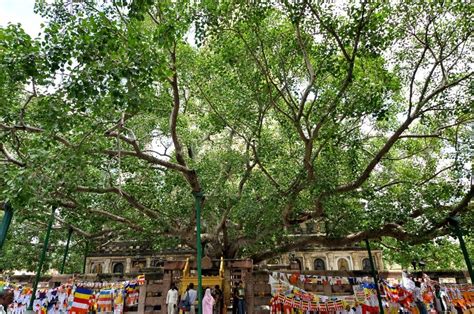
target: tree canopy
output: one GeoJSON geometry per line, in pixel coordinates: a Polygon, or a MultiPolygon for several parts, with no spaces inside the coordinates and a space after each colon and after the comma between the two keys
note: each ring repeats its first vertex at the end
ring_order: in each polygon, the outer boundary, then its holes
{"type": "MultiPolygon", "coordinates": [[[[103,242],[112,239],[151,239],[156,248],[184,245],[194,249],[196,241],[193,192],[204,192],[202,241],[209,256],[252,257],[256,262],[309,245],[340,246],[370,239],[416,245],[449,234],[448,216],[461,215],[464,229],[474,231],[472,170],[473,74],[472,10],[467,2],[389,3],[350,2],[346,4],[305,1],[277,1],[252,4],[240,1],[84,1],[72,3],[38,1],[36,9],[47,20],[39,37],[31,39],[18,24],[0,28],[0,200],[9,200],[16,211],[7,251],[38,240],[54,205],[56,235],[51,245],[62,246],[68,227],[75,229],[75,255],[81,252],[80,240],[103,242]],[[322,226],[319,233],[295,235],[304,222],[322,226]]],[[[12,267],[21,265],[4,254],[12,267]]]]}

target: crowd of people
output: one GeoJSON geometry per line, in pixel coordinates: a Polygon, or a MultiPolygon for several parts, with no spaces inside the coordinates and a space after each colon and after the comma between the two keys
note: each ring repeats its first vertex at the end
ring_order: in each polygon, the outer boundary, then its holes
{"type": "MultiPolygon", "coordinates": [[[[190,283],[185,292],[180,297],[177,286],[173,284],[167,294],[166,298],[167,314],[176,314],[180,313],[187,314],[194,314],[197,312],[198,300],[198,294],[193,283],[190,283]]],[[[202,306],[203,314],[222,314],[226,312],[224,308],[224,294],[218,284],[213,288],[207,287],[203,289],[202,306]]],[[[232,314],[245,314],[245,307],[244,288],[242,282],[237,282],[232,291],[232,314]]]]}

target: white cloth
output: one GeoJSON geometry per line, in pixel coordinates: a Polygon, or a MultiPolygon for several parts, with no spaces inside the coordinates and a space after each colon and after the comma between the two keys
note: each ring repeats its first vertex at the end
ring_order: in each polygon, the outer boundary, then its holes
{"type": "Polygon", "coordinates": [[[166,300],[167,308],[167,314],[174,314],[177,312],[178,292],[178,291],[174,289],[170,289],[167,294],[166,300]]]}
{"type": "Polygon", "coordinates": [[[177,304],[178,300],[178,291],[173,289],[169,289],[171,290],[168,290],[166,300],[166,304],[177,304]]]}
{"type": "Polygon", "coordinates": [[[414,281],[409,278],[406,272],[402,272],[402,275],[401,286],[406,289],[412,291],[410,290],[414,290],[415,286],[415,285],[414,281]]]}

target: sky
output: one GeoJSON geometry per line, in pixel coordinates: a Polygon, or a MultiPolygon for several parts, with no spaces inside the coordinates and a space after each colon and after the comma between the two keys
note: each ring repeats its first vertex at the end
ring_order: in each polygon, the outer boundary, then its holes
{"type": "Polygon", "coordinates": [[[41,17],[33,12],[34,8],[35,0],[0,0],[0,26],[4,27],[10,22],[15,24],[20,23],[28,34],[33,37],[36,37],[40,31],[40,25],[42,21],[41,17]]]}

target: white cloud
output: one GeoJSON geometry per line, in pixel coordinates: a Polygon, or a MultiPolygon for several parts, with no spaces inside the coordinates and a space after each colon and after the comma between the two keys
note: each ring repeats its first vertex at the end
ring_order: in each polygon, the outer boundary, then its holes
{"type": "Polygon", "coordinates": [[[43,21],[42,17],[34,13],[34,8],[35,0],[0,0],[0,26],[4,27],[8,25],[8,23],[21,24],[24,29],[30,36],[34,37],[38,36],[38,35],[41,30],[40,25],[43,21]]]}

